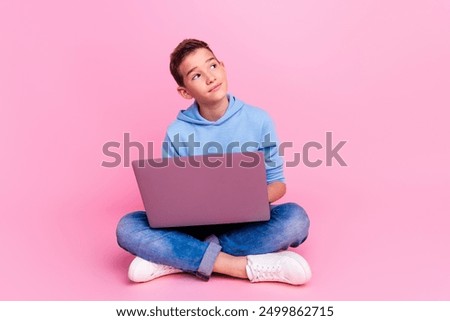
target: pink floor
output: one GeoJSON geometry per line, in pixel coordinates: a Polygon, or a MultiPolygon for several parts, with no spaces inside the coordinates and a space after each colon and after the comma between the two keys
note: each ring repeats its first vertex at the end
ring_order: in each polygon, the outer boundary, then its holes
{"type": "MultiPolygon", "coordinates": [[[[79,1],[72,3],[48,0],[0,3],[0,125],[1,149],[0,294],[0,300],[450,300],[450,154],[449,143],[450,7],[446,1],[302,1],[271,2],[262,6],[259,1],[227,1],[212,7],[209,1],[129,1],[79,1]],[[272,283],[258,284],[216,275],[207,283],[188,275],[169,276],[144,284],[130,284],[126,275],[132,256],[117,247],[114,230],[121,215],[142,207],[132,170],[128,167],[105,168],[100,165],[107,159],[101,148],[109,141],[123,142],[123,133],[130,133],[133,141],[160,143],[167,125],[188,102],[178,97],[167,67],[169,53],[181,39],[189,36],[206,39],[225,61],[232,92],[242,99],[267,110],[274,118],[281,141],[294,142],[286,157],[287,161],[309,141],[325,144],[325,132],[333,132],[333,145],[347,140],[340,153],[348,165],[310,168],[302,164],[286,169],[288,192],[283,201],[298,201],[308,212],[312,222],[309,240],[296,249],[312,266],[313,278],[307,285],[298,287],[272,283]]],[[[324,149],[310,154],[311,159],[324,158],[324,149]]]]}

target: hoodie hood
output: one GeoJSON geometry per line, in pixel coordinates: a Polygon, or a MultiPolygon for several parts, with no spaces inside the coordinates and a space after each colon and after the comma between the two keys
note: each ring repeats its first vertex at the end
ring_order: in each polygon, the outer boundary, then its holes
{"type": "Polygon", "coordinates": [[[229,94],[228,97],[229,103],[227,109],[225,113],[221,118],[216,121],[210,121],[206,119],[201,115],[199,111],[199,107],[196,101],[186,110],[181,110],[177,116],[177,119],[185,122],[194,124],[199,125],[219,125],[225,122],[240,110],[244,106],[243,102],[235,98],[233,95],[229,94]]]}

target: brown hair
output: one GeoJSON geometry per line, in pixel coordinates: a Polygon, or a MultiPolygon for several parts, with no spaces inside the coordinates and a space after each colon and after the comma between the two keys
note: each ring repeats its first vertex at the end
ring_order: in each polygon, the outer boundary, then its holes
{"type": "Polygon", "coordinates": [[[203,48],[207,49],[214,55],[213,51],[209,47],[207,43],[203,41],[195,39],[186,39],[179,43],[170,56],[170,71],[173,77],[179,86],[184,86],[183,76],[179,73],[179,67],[183,61],[185,57],[193,52],[198,49],[203,48]]]}

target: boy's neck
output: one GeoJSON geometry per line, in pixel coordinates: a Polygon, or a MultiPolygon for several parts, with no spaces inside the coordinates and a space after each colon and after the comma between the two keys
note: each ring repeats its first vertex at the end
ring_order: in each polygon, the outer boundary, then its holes
{"type": "Polygon", "coordinates": [[[199,103],[199,112],[201,116],[207,120],[212,121],[216,121],[222,117],[225,113],[228,107],[229,102],[227,97],[226,95],[223,99],[218,102],[214,104],[208,105],[202,104],[201,106],[199,103]]]}

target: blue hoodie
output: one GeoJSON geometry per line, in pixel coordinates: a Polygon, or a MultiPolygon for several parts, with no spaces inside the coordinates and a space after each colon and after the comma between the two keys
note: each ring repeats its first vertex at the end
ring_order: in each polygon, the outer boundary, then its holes
{"type": "Polygon", "coordinates": [[[285,181],[283,174],[283,161],[278,152],[279,145],[273,122],[267,112],[259,108],[251,106],[229,94],[229,105],[224,115],[216,121],[210,121],[202,117],[199,111],[198,105],[195,101],[187,110],[180,110],[176,120],[169,125],[166,134],[163,147],[163,157],[171,157],[197,155],[216,153],[223,153],[251,151],[264,151],[267,183],[278,181],[285,181]]]}

